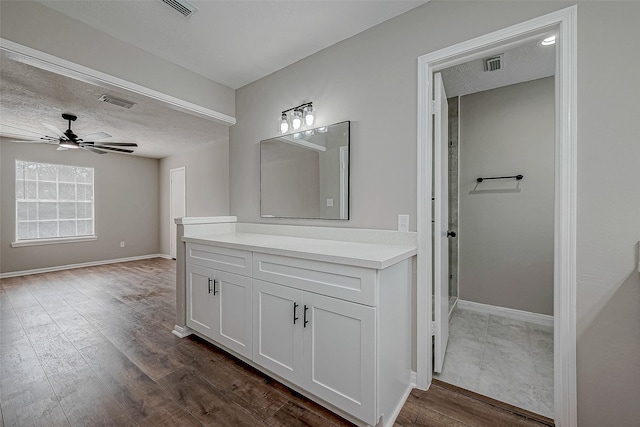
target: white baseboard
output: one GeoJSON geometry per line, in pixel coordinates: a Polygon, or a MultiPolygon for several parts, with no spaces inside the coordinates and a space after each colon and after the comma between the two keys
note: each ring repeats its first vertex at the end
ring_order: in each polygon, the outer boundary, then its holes
{"type": "Polygon", "coordinates": [[[171,255],[166,254],[157,254],[156,253],[157,257],[167,259],[172,260],[175,259],[170,256],[171,255]]]}
{"type": "Polygon", "coordinates": [[[123,258],[104,260],[81,263],[41,268],[28,270],[10,272],[0,273],[0,279],[5,278],[14,277],[44,273],[64,270],[81,268],[101,265],[124,262],[155,258],[171,258],[163,254],[150,254],[148,255],[136,256],[123,258]]]}
{"type": "Polygon", "coordinates": [[[552,316],[529,312],[508,308],[490,305],[474,302],[462,300],[458,300],[457,306],[461,309],[463,309],[510,318],[516,320],[524,321],[541,325],[553,327],[554,325],[554,317],[552,316]]]}
{"type": "Polygon", "coordinates": [[[173,328],[172,333],[180,338],[184,338],[192,334],[193,332],[191,329],[185,326],[174,325],[174,330],[173,328]]]}

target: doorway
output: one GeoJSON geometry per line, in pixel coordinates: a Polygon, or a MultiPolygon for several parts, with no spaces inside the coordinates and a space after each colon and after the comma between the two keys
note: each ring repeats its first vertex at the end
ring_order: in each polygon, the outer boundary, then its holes
{"type": "MultiPolygon", "coordinates": [[[[454,138],[451,116],[449,122],[449,138],[443,145],[443,150],[448,149],[448,164],[459,166],[459,199],[441,193],[436,195],[449,202],[448,228],[452,235],[442,242],[449,247],[450,261],[454,244],[459,241],[459,302],[453,312],[449,312],[449,335],[442,367],[434,366],[434,376],[438,379],[549,418],[553,418],[553,290],[554,152],[554,79],[555,47],[540,44],[547,34],[504,51],[501,70],[484,71],[483,58],[440,71],[449,97],[449,111],[458,103],[459,138],[454,138]],[[458,216],[452,206],[453,200],[459,200],[458,216]]],[[[448,174],[449,184],[458,180],[453,167],[448,174]]],[[[449,282],[450,300],[452,278],[456,273],[450,262],[449,282]]]]}
{"type": "Polygon", "coordinates": [[[575,110],[576,88],[576,36],[575,32],[576,10],[574,6],[420,57],[418,73],[418,115],[420,119],[418,125],[418,217],[417,316],[417,383],[420,388],[429,388],[432,376],[433,350],[431,346],[432,334],[441,334],[445,328],[441,316],[432,324],[434,303],[432,293],[434,268],[440,262],[433,258],[432,204],[429,199],[434,185],[431,167],[435,155],[432,116],[437,107],[433,104],[435,85],[435,73],[448,67],[492,54],[496,54],[517,42],[555,29],[558,35],[555,86],[555,127],[554,240],[554,272],[553,276],[554,310],[554,419],[557,426],[576,426],[575,297],[576,157],[575,110]]]}
{"type": "Polygon", "coordinates": [[[186,216],[186,171],[185,167],[180,167],[178,168],[170,169],[170,244],[170,255],[172,259],[176,260],[177,242],[177,227],[175,222],[175,218],[180,218],[186,216]]]}

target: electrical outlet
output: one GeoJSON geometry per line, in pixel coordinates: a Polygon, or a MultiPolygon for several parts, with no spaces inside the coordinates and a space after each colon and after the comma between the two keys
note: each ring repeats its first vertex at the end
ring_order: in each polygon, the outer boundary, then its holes
{"type": "Polygon", "coordinates": [[[125,247],[125,242],[123,241],[120,242],[120,247],[123,248],[125,247]]]}
{"type": "Polygon", "coordinates": [[[398,216],[398,231],[403,232],[408,232],[409,230],[409,215],[403,214],[399,215],[398,216]]]}

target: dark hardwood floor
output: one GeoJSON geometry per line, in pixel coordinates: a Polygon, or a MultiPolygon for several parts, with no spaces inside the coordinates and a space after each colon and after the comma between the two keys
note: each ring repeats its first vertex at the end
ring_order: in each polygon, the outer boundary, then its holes
{"type": "MultiPolygon", "coordinates": [[[[0,280],[0,406],[2,416],[0,426],[99,426],[103,425],[126,426],[348,426],[352,424],[269,378],[237,359],[196,337],[181,339],[171,334],[175,318],[175,261],[154,259],[4,279],[0,280]]],[[[414,390],[397,420],[396,426],[541,426],[535,422],[434,384],[427,392],[414,390]]]]}

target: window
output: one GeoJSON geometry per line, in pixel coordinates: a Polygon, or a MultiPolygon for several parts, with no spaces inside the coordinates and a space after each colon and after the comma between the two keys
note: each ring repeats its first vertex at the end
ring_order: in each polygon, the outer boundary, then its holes
{"type": "Polygon", "coordinates": [[[84,236],[94,236],[94,169],[89,167],[69,166],[16,160],[16,243],[23,241],[41,242],[54,240],[78,238],[84,236]]]}

